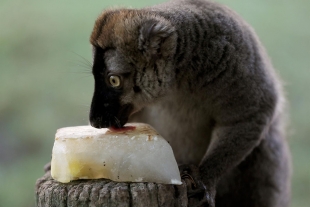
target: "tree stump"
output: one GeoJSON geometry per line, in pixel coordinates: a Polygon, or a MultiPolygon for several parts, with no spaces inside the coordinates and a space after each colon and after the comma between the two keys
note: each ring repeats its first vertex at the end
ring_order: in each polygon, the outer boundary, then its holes
{"type": "Polygon", "coordinates": [[[185,207],[199,202],[193,198],[187,198],[187,192],[191,185],[190,180],[182,180],[183,184],[181,185],[170,185],[151,183],[135,183],[115,182],[107,179],[87,180],[79,180],[64,184],[53,179],[50,174],[50,170],[48,167],[44,176],[36,181],[36,205],[39,207],[65,207],[69,206],[88,207],[88,206],[95,207],[103,206],[114,207],[159,207],[185,207]]]}

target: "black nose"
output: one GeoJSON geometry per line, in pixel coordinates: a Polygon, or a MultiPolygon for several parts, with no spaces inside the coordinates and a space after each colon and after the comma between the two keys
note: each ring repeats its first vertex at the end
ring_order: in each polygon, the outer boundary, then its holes
{"type": "Polygon", "coordinates": [[[110,125],[109,121],[103,121],[100,117],[96,119],[91,118],[93,119],[90,119],[90,124],[92,127],[99,128],[106,128],[110,127],[110,125]]]}
{"type": "Polygon", "coordinates": [[[130,115],[133,109],[133,107],[131,104],[127,104],[120,106],[116,104],[109,104],[109,106],[106,106],[102,105],[101,107],[97,107],[96,105],[92,103],[92,105],[89,118],[91,126],[95,127],[96,128],[105,128],[109,127],[120,128],[124,126],[127,122],[130,115]]]}

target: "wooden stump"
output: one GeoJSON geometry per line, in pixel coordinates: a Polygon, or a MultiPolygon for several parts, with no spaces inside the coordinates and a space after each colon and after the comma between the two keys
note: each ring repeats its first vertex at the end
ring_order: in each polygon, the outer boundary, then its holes
{"type": "Polygon", "coordinates": [[[170,185],[151,183],[121,183],[105,179],[91,180],[77,180],[66,184],[58,182],[51,177],[49,168],[47,169],[45,175],[37,180],[36,185],[36,203],[38,207],[65,207],[70,206],[87,207],[89,206],[94,207],[105,206],[112,207],[116,206],[120,207],[124,206],[137,207],[185,207],[191,204],[197,203],[197,200],[187,198],[187,189],[190,185],[188,180],[182,180],[183,184],[181,185],[170,185]]]}

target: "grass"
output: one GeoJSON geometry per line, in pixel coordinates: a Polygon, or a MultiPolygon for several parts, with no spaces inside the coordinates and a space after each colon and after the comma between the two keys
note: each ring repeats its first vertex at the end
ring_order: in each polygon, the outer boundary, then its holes
{"type": "MultiPolygon", "coordinates": [[[[26,1],[18,0],[12,1],[0,0],[0,121],[0,206],[7,206],[26,207],[34,205],[34,186],[36,179],[43,175],[43,165],[50,160],[54,136],[56,129],[66,126],[75,125],[83,125],[88,123],[88,112],[93,90],[93,79],[90,72],[91,48],[88,40],[94,21],[102,9],[115,5],[124,6],[140,7],[155,4],[163,1],[148,0],[141,2],[137,0],[131,1],[119,0],[111,1],[93,0],[91,4],[84,1],[61,0],[49,1],[30,0],[26,1]]],[[[241,0],[221,0],[239,13],[254,27],[265,46],[274,64],[284,81],[290,106],[291,121],[289,139],[293,156],[294,175],[293,180],[293,196],[292,207],[306,207],[310,202],[310,178],[309,151],[310,143],[309,115],[310,95],[308,89],[310,80],[309,69],[310,27],[308,26],[310,2],[301,0],[280,2],[273,0],[255,0],[251,1],[241,0]]]]}

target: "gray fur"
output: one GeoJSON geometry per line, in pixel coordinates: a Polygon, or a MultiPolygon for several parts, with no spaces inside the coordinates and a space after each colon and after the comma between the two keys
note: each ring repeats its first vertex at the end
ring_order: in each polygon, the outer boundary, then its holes
{"type": "Polygon", "coordinates": [[[216,188],[216,206],[277,207],[285,207],[289,205],[290,197],[290,155],[285,138],[283,113],[284,99],[280,82],[261,44],[250,26],[231,10],[226,7],[213,2],[200,0],[177,0],[140,10],[120,10],[131,14],[117,19],[118,11],[111,10],[98,19],[91,40],[93,46],[105,49],[106,45],[114,49],[108,50],[105,56],[106,68],[114,73],[120,70],[131,71],[130,76],[123,79],[124,84],[119,103],[133,105],[130,121],[136,121],[149,123],[170,142],[179,164],[192,164],[199,165],[202,179],[210,195],[214,195],[216,188]],[[115,34],[105,38],[114,39],[109,43],[102,43],[103,35],[107,35],[101,27],[109,17],[115,22],[115,34]],[[120,28],[126,28],[119,33],[120,28]]]}

